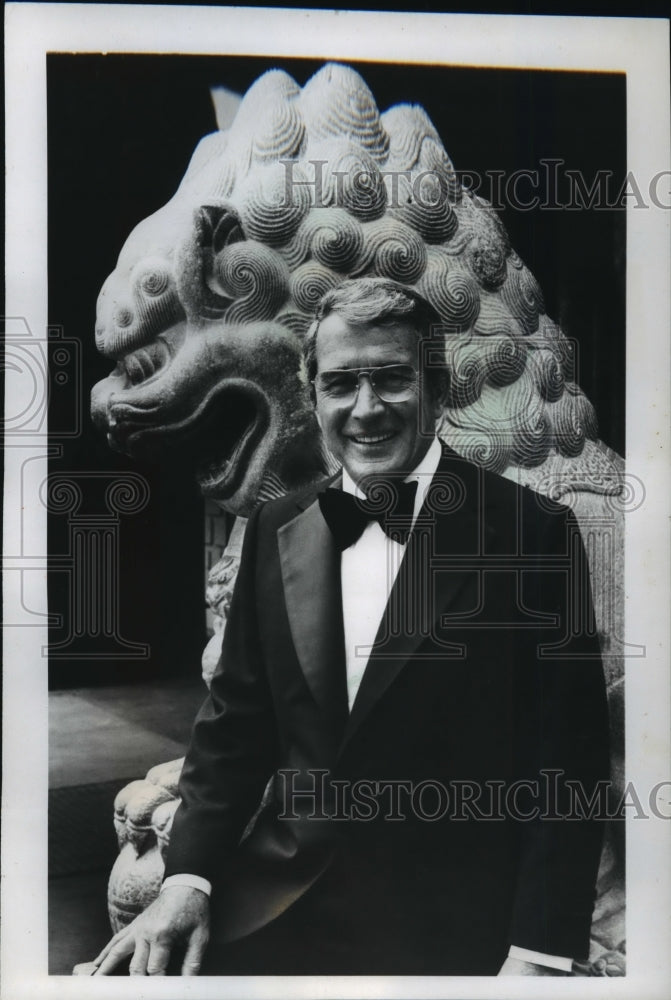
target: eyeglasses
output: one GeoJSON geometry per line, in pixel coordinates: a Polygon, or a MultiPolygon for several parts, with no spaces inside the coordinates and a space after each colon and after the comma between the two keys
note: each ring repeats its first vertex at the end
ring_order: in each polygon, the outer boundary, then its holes
{"type": "Polygon", "coordinates": [[[393,364],[368,369],[360,368],[329,370],[319,373],[312,383],[319,394],[328,398],[344,402],[351,402],[356,398],[361,384],[360,380],[364,375],[369,379],[372,390],[380,400],[390,403],[399,403],[409,399],[417,392],[418,380],[417,372],[412,366],[405,364],[393,364]]]}

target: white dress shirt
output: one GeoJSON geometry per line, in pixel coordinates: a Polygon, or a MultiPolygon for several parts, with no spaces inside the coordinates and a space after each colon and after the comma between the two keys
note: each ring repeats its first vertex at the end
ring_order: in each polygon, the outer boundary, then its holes
{"type": "MultiPolygon", "coordinates": [[[[341,576],[348,702],[351,710],[362,679],[374,640],[407,546],[389,538],[377,521],[371,521],[357,541],[341,553],[341,576]]],[[[418,483],[413,514],[414,524],[441,458],[442,451],[440,441],[436,436],[422,460],[405,481],[418,483]]],[[[559,956],[552,956],[512,946],[508,956],[563,971],[571,971],[572,959],[559,956]]],[[[171,885],[186,885],[200,889],[210,895],[212,887],[207,880],[197,876],[177,874],[165,879],[161,890],[171,885]]],[[[342,490],[361,498],[365,496],[344,468],[342,490]]]]}
{"type": "MultiPolygon", "coordinates": [[[[348,699],[350,711],[361,682],[375,637],[407,546],[389,538],[377,521],[371,521],[357,541],[342,552],[341,563],[341,576],[348,699]]],[[[426,489],[430,484],[441,458],[441,445],[435,437],[426,454],[414,471],[406,478],[407,482],[417,481],[418,485],[413,512],[413,526],[422,506],[426,489]]],[[[363,499],[363,494],[344,468],[342,490],[363,499]]]]}

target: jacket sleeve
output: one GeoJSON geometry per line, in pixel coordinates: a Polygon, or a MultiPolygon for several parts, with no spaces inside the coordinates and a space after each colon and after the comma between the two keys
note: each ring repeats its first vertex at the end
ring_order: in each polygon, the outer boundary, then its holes
{"type": "Polygon", "coordinates": [[[238,576],[235,584],[219,662],[213,677],[209,695],[197,716],[179,784],[180,805],[175,814],[166,863],[166,875],[187,873],[201,876],[214,883],[225,879],[244,829],[260,803],[266,784],[276,765],[277,741],[275,718],[258,638],[256,590],[258,521],[261,513],[256,510],[247,524],[238,576]]]}
{"type": "Polygon", "coordinates": [[[597,632],[595,628],[587,560],[575,516],[559,506],[551,514],[533,519],[538,562],[527,575],[522,591],[525,602],[541,610],[547,623],[525,634],[519,673],[520,681],[517,743],[520,779],[538,782],[537,815],[521,821],[521,851],[509,943],[535,951],[579,959],[588,955],[589,936],[602,843],[609,766],[607,701],[597,632]]]}

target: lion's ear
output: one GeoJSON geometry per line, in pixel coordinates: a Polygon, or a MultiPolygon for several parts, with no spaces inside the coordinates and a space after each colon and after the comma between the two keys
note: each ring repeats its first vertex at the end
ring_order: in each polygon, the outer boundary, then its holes
{"type": "Polygon", "coordinates": [[[215,256],[228,245],[245,240],[245,236],[240,218],[236,211],[226,202],[201,205],[196,212],[196,226],[201,247],[210,249],[215,256]]]}
{"type": "Polygon", "coordinates": [[[239,216],[231,205],[224,201],[213,200],[196,208],[193,213],[193,226],[176,248],[174,270],[180,299],[188,319],[197,323],[205,317],[212,319],[222,317],[233,301],[234,296],[223,287],[218,274],[217,261],[224,250],[236,243],[245,242],[245,237],[239,216]]]}

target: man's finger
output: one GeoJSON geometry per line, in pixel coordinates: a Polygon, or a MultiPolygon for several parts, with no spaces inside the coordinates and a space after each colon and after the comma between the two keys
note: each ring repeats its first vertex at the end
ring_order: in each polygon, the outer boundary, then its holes
{"type": "Polygon", "coordinates": [[[147,975],[148,969],[148,961],[150,954],[150,944],[144,937],[137,940],[133,956],[129,966],[129,975],[134,976],[142,976],[147,975]]]}
{"type": "Polygon", "coordinates": [[[161,943],[153,943],[151,946],[148,959],[146,963],[146,973],[151,976],[158,975],[165,975],[170,957],[171,953],[171,946],[161,943]]]}
{"type": "Polygon", "coordinates": [[[111,942],[101,954],[106,953],[104,959],[100,963],[96,960],[98,967],[96,975],[104,975],[108,974],[125,958],[131,955],[135,950],[135,934],[128,934],[114,943],[111,942]]]}
{"type": "Polygon", "coordinates": [[[182,965],[182,975],[187,976],[195,976],[199,973],[204,953],[208,940],[208,935],[206,931],[202,930],[197,930],[190,937],[182,965]]]}
{"type": "Polygon", "coordinates": [[[100,965],[114,947],[128,935],[129,933],[132,934],[132,923],[115,934],[96,957],[93,961],[93,964],[100,965]]]}

